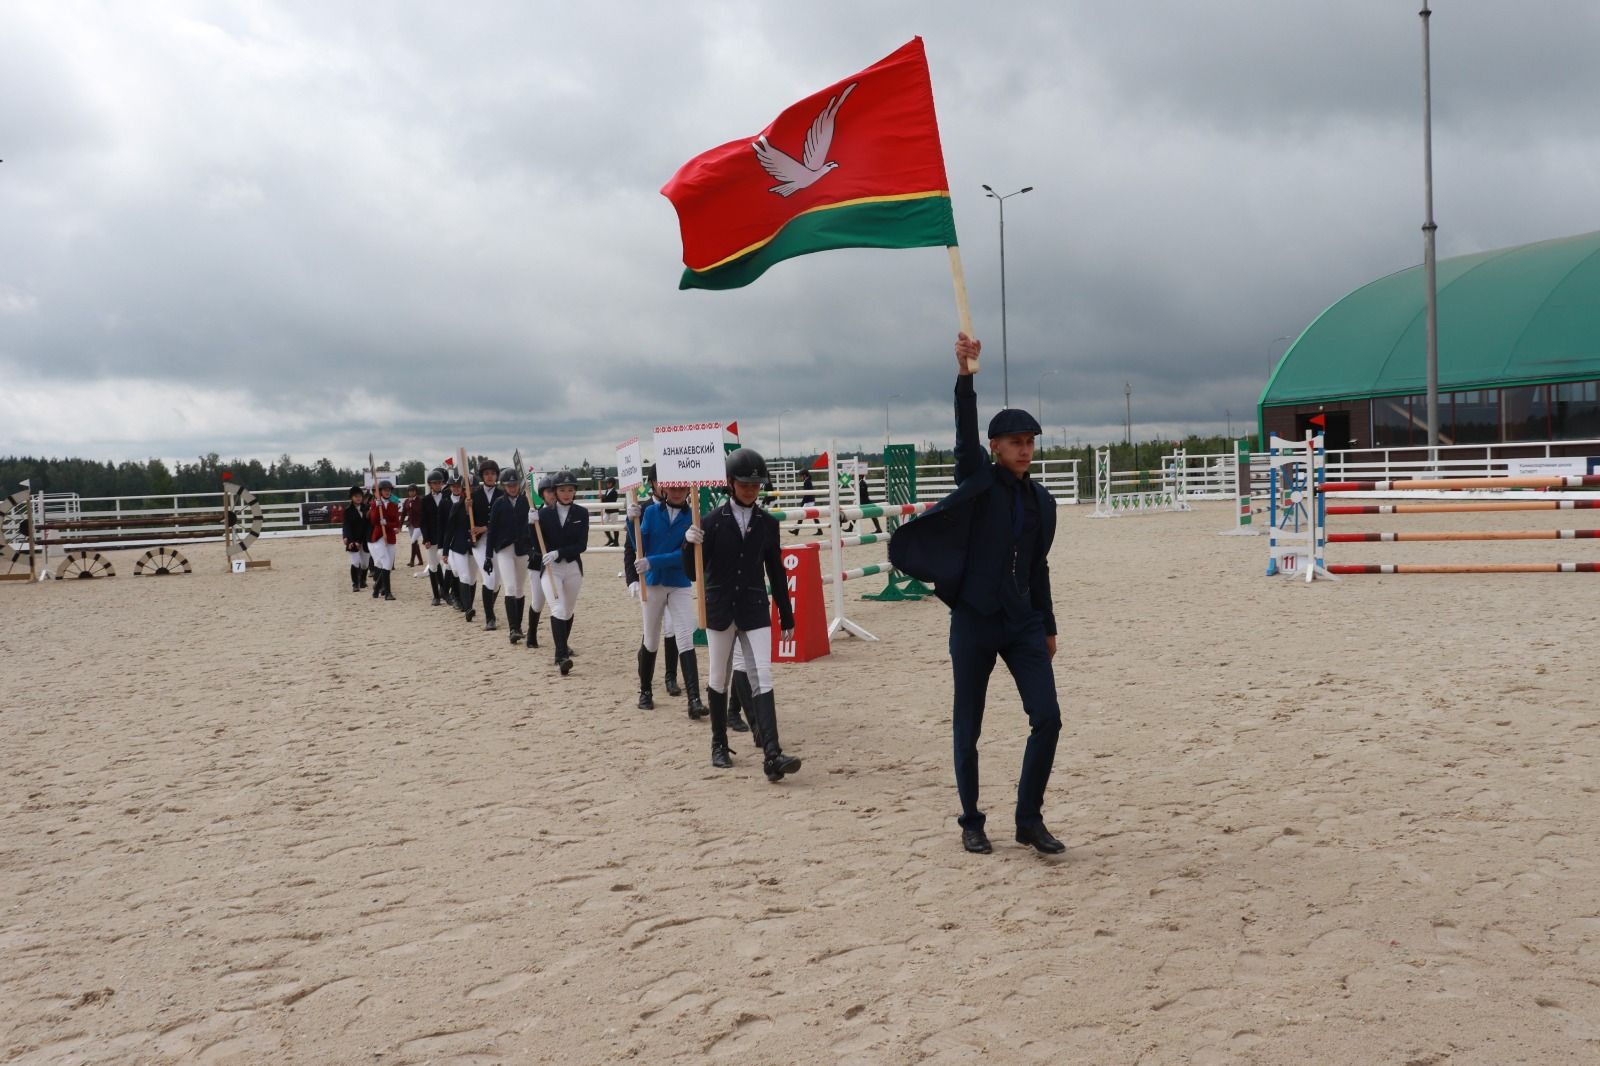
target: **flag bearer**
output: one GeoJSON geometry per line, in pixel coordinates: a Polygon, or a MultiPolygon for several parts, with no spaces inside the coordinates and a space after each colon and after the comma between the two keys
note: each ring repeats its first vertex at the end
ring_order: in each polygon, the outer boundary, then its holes
{"type": "Polygon", "coordinates": [[[1057,647],[1048,558],[1056,527],[1056,508],[1051,495],[1028,475],[1040,426],[1025,410],[1003,409],[988,423],[989,450],[979,444],[974,376],[981,344],[961,333],[957,341],[955,491],[914,521],[900,525],[890,540],[890,563],[919,580],[934,582],[938,596],[951,609],[949,637],[954,693],[952,720],[955,775],[962,810],[958,821],[966,851],[983,854],[992,851],[979,801],[978,747],[989,680],[997,658],[1003,661],[1017,686],[1030,725],[1017,792],[1015,840],[1050,855],[1066,850],[1044,825],[1042,803],[1053,764],[1061,723],[1052,662],[1057,647]]]}
{"type": "Polygon", "coordinates": [[[375,570],[374,598],[380,596],[387,601],[394,601],[391,584],[401,517],[400,507],[393,497],[393,485],[389,480],[378,482],[377,497],[369,510],[369,550],[375,570]]]}

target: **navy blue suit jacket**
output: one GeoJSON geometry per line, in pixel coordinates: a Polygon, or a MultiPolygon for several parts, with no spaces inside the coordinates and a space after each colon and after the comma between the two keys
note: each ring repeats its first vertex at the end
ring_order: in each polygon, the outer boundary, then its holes
{"type": "MultiPolygon", "coordinates": [[[[975,564],[1003,564],[1006,543],[991,543],[997,530],[1011,529],[1010,492],[997,482],[997,469],[978,438],[976,396],[970,374],[958,377],[955,388],[957,489],[914,520],[902,523],[890,538],[889,557],[894,567],[916,579],[934,584],[936,596],[953,609],[963,598],[964,584],[975,564]]],[[[1056,634],[1047,560],[1056,530],[1056,509],[1049,492],[1030,478],[1022,482],[1035,493],[1041,526],[1034,556],[1030,563],[1030,594],[1034,607],[1043,613],[1046,634],[1056,634]]],[[[968,599],[983,603],[992,596],[995,610],[1001,605],[997,594],[987,586],[973,589],[968,599]]]]}

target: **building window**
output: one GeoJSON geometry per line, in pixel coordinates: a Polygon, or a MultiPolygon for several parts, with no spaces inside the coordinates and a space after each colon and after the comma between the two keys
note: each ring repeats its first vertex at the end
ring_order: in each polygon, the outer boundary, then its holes
{"type": "Polygon", "coordinates": [[[1554,393],[1551,416],[1553,437],[1557,439],[1579,439],[1600,437],[1600,382],[1592,381],[1551,386],[1554,393]]]}
{"type": "Polygon", "coordinates": [[[1403,447],[1427,443],[1426,396],[1378,397],[1372,401],[1373,446],[1378,447],[1403,447]]]}
{"type": "MultiPolygon", "coordinates": [[[[1455,392],[1449,397],[1453,411],[1453,443],[1461,444],[1499,443],[1501,438],[1499,394],[1497,390],[1455,392]]],[[[1444,410],[1445,397],[1441,397],[1441,436],[1450,417],[1444,410]]]]}
{"type": "Polygon", "coordinates": [[[1549,386],[1534,386],[1501,390],[1501,408],[1504,430],[1503,439],[1507,441],[1540,441],[1549,440],[1551,435],[1549,393],[1549,386]]]}

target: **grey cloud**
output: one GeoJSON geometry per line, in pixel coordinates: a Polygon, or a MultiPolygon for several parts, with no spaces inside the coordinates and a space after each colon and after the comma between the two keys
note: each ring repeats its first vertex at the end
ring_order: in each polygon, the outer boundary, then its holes
{"type": "MultiPolygon", "coordinates": [[[[0,313],[0,372],[51,387],[126,378],[246,392],[286,429],[242,427],[232,436],[106,442],[60,425],[53,450],[172,454],[430,455],[458,445],[604,460],[612,443],[670,417],[730,417],[772,444],[780,409],[788,447],[878,441],[887,397],[897,439],[945,440],[954,313],[943,251],[838,252],[782,264],[751,288],[727,293],[680,292],[677,219],[657,188],[691,154],[759,129],[789,102],[880,57],[917,32],[927,39],[976,326],[986,343],[983,403],[999,406],[1000,307],[995,209],[979,184],[1037,189],[1007,204],[1007,293],[1012,402],[1033,407],[1041,390],[1052,433],[1121,435],[1124,381],[1133,384],[1136,427],[1205,431],[1246,422],[1272,350],[1350,288],[1421,258],[1420,95],[1415,7],[1388,3],[1023,3],[996,9],[899,1],[873,5],[625,4],[579,9],[542,4],[212,5],[187,12],[121,5],[29,7],[0,45],[0,293],[27,312],[0,313]],[[400,407],[392,420],[345,408],[360,387],[400,407]]],[[[1481,1],[1446,4],[1434,19],[1440,248],[1444,255],[1594,229],[1600,139],[1586,102],[1596,96],[1597,14],[1577,2],[1517,9],[1481,1]]]]}

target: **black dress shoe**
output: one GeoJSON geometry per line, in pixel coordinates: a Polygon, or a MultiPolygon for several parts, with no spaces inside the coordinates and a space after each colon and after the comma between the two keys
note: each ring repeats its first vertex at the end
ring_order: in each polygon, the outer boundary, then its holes
{"type": "Polygon", "coordinates": [[[1027,827],[1018,827],[1016,834],[1016,841],[1034,848],[1043,854],[1060,854],[1066,850],[1066,846],[1060,841],[1051,835],[1047,828],[1042,825],[1027,827]]]}
{"type": "Polygon", "coordinates": [[[992,853],[993,849],[989,839],[982,828],[971,828],[962,830],[962,843],[965,850],[972,853],[981,854],[987,854],[992,853]]]}

